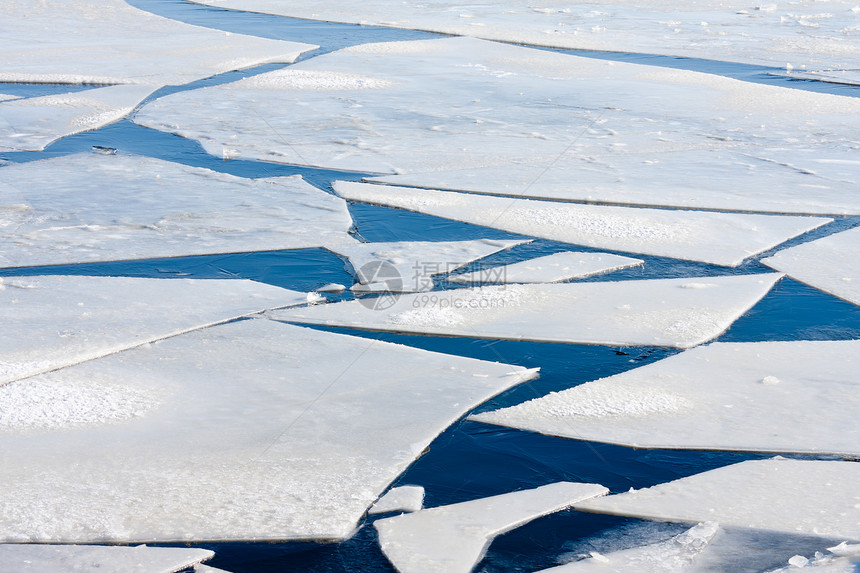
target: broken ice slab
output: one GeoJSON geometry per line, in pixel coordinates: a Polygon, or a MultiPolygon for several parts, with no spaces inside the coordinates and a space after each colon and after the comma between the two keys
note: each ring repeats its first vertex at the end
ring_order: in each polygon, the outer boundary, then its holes
{"type": "Polygon", "coordinates": [[[204,28],[161,17],[133,7],[121,0],[100,0],[97,10],[85,0],[57,0],[49,3],[15,2],[0,2],[0,19],[6,24],[0,59],[3,63],[0,81],[11,82],[114,84],[118,83],[183,84],[224,72],[270,62],[292,62],[303,52],[317,47],[306,44],[265,39],[204,28]]]}
{"type": "Polygon", "coordinates": [[[69,545],[18,545],[6,544],[0,546],[0,571],[9,572],[44,573],[97,571],[101,573],[172,573],[184,570],[213,557],[214,553],[210,550],[174,547],[154,547],[140,546],[132,547],[69,545]]]}
{"type": "Polygon", "coordinates": [[[849,461],[808,461],[774,458],[767,460],[747,461],[651,487],[575,504],[578,510],[659,520],[689,522],[716,521],[723,526],[763,529],[794,534],[808,534],[847,540],[860,540],[860,464],[849,461]]]}
{"type": "Polygon", "coordinates": [[[355,242],[347,232],[353,224],[345,202],[304,182],[299,176],[249,179],[146,157],[122,155],[110,156],[85,153],[8,166],[0,170],[0,267],[31,266],[296,248],[355,242]]]}
{"type": "Polygon", "coordinates": [[[337,181],[333,186],[337,194],[347,200],[398,208],[530,236],[590,247],[692,260],[727,266],[738,266],[747,258],[831,221],[823,218],[688,211],[577,204],[498,197],[462,193],[337,181]]]}
{"type": "Polygon", "coordinates": [[[328,247],[331,251],[348,258],[361,285],[367,285],[372,288],[375,283],[383,283],[381,288],[393,292],[425,292],[433,289],[434,285],[432,276],[455,270],[471,262],[502,250],[508,249],[528,241],[479,239],[480,240],[436,242],[416,241],[372,243],[357,243],[328,247]]]}
{"type": "MultiPolygon", "coordinates": [[[[441,431],[472,408],[503,391],[536,376],[535,370],[418,350],[404,346],[297,327],[263,319],[250,319],[203,329],[21,382],[46,381],[45,388],[100,386],[112,396],[145,395],[157,403],[140,415],[113,422],[61,428],[1,429],[0,470],[0,541],[77,543],[319,539],[332,540],[347,538],[370,506],[441,431]]],[[[46,391],[41,404],[34,402],[27,411],[35,417],[56,398],[46,391]]],[[[100,408],[113,408],[113,402],[101,402],[100,408]]]]}
{"type": "Polygon", "coordinates": [[[822,144],[798,149],[703,149],[566,157],[548,166],[537,164],[515,164],[463,170],[371,177],[367,181],[404,186],[450,190],[528,198],[603,204],[719,210],[724,211],[819,215],[860,215],[860,194],[846,191],[860,189],[860,162],[852,157],[854,150],[822,144]]]}
{"type": "Polygon", "coordinates": [[[719,335],[766,294],[782,275],[772,273],[735,276],[577,283],[505,285],[438,291],[423,294],[391,295],[293,310],[274,311],[269,315],[282,321],[381,331],[468,337],[584,344],[663,346],[685,348],[703,343],[719,335]]]}
{"type": "Polygon", "coordinates": [[[788,61],[797,67],[859,68],[860,57],[847,46],[846,37],[855,34],[856,4],[853,0],[835,0],[826,2],[826,13],[815,0],[800,0],[787,6],[770,3],[753,4],[742,2],[679,3],[663,0],[656,2],[618,2],[564,7],[543,2],[526,4],[513,0],[480,3],[468,2],[431,3],[415,0],[393,4],[378,0],[339,2],[335,6],[323,0],[312,0],[300,3],[286,3],[279,0],[193,0],[199,4],[308,19],[421,30],[459,36],[470,36],[512,43],[596,51],[655,54],[785,67],[788,61]]]}
{"type": "Polygon", "coordinates": [[[436,189],[431,172],[498,167],[507,174],[523,168],[532,177],[526,184],[539,184],[545,173],[571,161],[574,166],[567,184],[576,186],[583,164],[579,159],[618,167],[602,181],[603,186],[637,188],[639,176],[653,190],[665,174],[672,182],[672,196],[694,197],[699,187],[737,195],[736,189],[753,183],[756,189],[773,185],[815,191],[809,184],[844,189],[846,183],[773,164],[748,177],[744,167],[712,167],[787,149],[805,163],[837,153],[852,153],[860,141],[849,125],[860,118],[859,99],[739,81],[711,74],[608,61],[461,37],[359,45],[302,61],[289,67],[231,83],[171,94],[147,103],[133,118],[138,124],[197,140],[210,154],[377,174],[428,174],[424,183],[436,189]],[[660,167],[637,171],[628,165],[660,160],[665,153],[678,153],[665,160],[678,166],[678,172],[651,174],[660,167]],[[629,173],[630,181],[618,181],[629,173]]]}
{"type": "Polygon", "coordinates": [[[762,259],[762,263],[784,272],[793,278],[828,293],[860,306],[860,265],[858,265],[858,253],[860,253],[860,226],[851,229],[780,251],[768,258],[762,259]]]}
{"type": "Polygon", "coordinates": [[[70,93],[12,100],[0,103],[0,151],[40,151],[53,141],[65,136],[101,127],[118,120],[129,114],[137,104],[155,90],[158,86],[144,85],[118,85],[70,93]]]}
{"type": "Polygon", "coordinates": [[[423,506],[424,494],[424,488],[420,486],[401,486],[392,489],[383,496],[369,509],[368,514],[374,514],[392,512],[398,511],[403,512],[413,512],[421,510],[423,506]]]}
{"type": "Polygon", "coordinates": [[[715,450],[830,454],[860,456],[860,441],[855,433],[845,430],[854,426],[860,406],[860,340],[740,343],[712,343],[639,368],[541,397],[515,406],[472,416],[474,420],[564,437],[605,442],[645,448],[715,450]]]}
{"type": "Polygon", "coordinates": [[[141,279],[136,278],[66,276],[41,276],[37,277],[0,277],[0,380],[1,384],[95,358],[177,334],[269,309],[306,303],[306,294],[246,280],[141,279]]]}
{"type": "Polygon", "coordinates": [[[516,283],[552,283],[599,274],[643,264],[642,260],[604,253],[584,252],[560,252],[554,254],[504,266],[490,267],[483,267],[474,272],[459,274],[448,277],[449,282],[466,283],[473,285],[516,283]]]}
{"type": "Polygon", "coordinates": [[[400,573],[468,573],[480,560],[495,537],[542,516],[559,511],[581,501],[608,493],[608,489],[596,484],[558,482],[533,489],[514,492],[452,505],[437,507],[377,521],[374,525],[378,531],[380,545],[386,556],[400,573]]]}
{"type": "Polygon", "coordinates": [[[773,74],[801,80],[822,81],[822,82],[854,86],[860,85],[860,69],[824,70],[808,71],[792,69],[782,73],[775,73],[773,74]]]}
{"type": "Polygon", "coordinates": [[[216,568],[203,564],[196,564],[194,567],[194,573],[231,573],[222,569],[216,568]]]}

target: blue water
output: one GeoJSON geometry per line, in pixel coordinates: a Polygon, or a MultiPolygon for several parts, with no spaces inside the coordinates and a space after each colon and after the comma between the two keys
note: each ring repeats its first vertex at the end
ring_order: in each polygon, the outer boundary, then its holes
{"type": "MultiPolygon", "coordinates": [[[[454,503],[565,480],[601,483],[615,492],[648,486],[765,455],[727,452],[642,450],[619,446],[557,438],[461,420],[441,434],[393,485],[414,484],[425,486],[427,507],[454,503]]],[[[607,347],[390,334],[341,329],[331,330],[469,357],[541,368],[540,378],[511,389],[477,408],[481,411],[509,405],[666,358],[678,351],[654,347],[607,347]]],[[[343,259],[321,248],[12,269],[0,269],[0,276],[27,274],[67,274],[175,278],[245,278],[306,292],[329,282],[353,284],[343,259]]],[[[4,153],[0,158],[21,162],[83,151],[97,145],[246,177],[299,174],[327,192],[333,180],[360,180],[364,174],[241,160],[224,161],[206,154],[198,143],[122,121],[101,129],[64,138],[40,153],[4,153]]],[[[860,308],[786,278],[719,339],[725,341],[860,339],[860,308]]],[[[640,529],[640,520],[567,511],[537,520],[495,540],[478,571],[531,571],[552,566],[574,547],[623,538],[640,529]]],[[[371,519],[366,520],[353,538],[333,545],[308,542],[201,544],[217,552],[210,564],[235,573],[254,572],[393,571],[378,547],[371,519]]],[[[307,21],[209,8],[177,0],[130,0],[133,5],[189,23],[230,31],[318,44],[322,47],[310,56],[359,43],[436,37],[418,32],[307,21]]],[[[356,235],[367,241],[420,240],[460,240],[474,238],[522,238],[505,232],[414,213],[369,205],[351,204],[356,235]]],[[[856,96],[859,88],[814,82],[799,82],[770,75],[769,69],[717,62],[643,55],[576,52],[582,55],[717,73],[740,79],[856,96]]],[[[773,272],[758,262],[767,252],[733,269],[660,257],[640,256],[646,265],[611,274],[613,280],[773,272]]],[[[482,264],[515,262],[567,249],[571,246],[542,239],[488,257],[482,264]]],[[[154,96],[231,81],[279,66],[261,66],[162,90],[154,96]]],[[[30,96],[89,87],[0,85],[0,92],[30,96]]],[[[795,244],[860,225],[860,218],[843,218],[788,243],[795,244]]],[[[657,533],[665,537],[678,532],[678,525],[661,525],[657,533]]],[[[461,288],[442,279],[438,280],[438,288],[461,288]]],[[[349,293],[329,298],[352,298],[349,293]]]]}

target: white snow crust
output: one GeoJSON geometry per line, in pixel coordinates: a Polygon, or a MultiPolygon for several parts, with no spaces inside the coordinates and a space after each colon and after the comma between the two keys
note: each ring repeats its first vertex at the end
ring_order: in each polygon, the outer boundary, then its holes
{"type": "Polygon", "coordinates": [[[860,341],[804,341],[798,342],[712,343],[642,367],[506,408],[473,416],[474,420],[559,436],[652,448],[835,454],[860,456],[860,442],[850,430],[860,409],[860,382],[856,374],[860,368],[860,341]]]}
{"type": "Polygon", "coordinates": [[[212,551],[203,549],[151,547],[142,546],[128,547],[58,545],[16,545],[6,544],[0,546],[0,570],[7,572],[26,573],[91,573],[95,571],[102,573],[174,573],[185,569],[214,556],[212,551]]]}
{"type": "Polygon", "coordinates": [[[312,45],[259,38],[198,27],[161,17],[133,7],[121,0],[53,0],[46,2],[23,0],[6,0],[0,4],[0,21],[4,22],[4,40],[0,50],[0,82],[86,83],[102,84],[137,83],[158,85],[186,83],[220,73],[270,62],[292,62],[303,52],[317,47],[312,45]]]}
{"type": "Polygon", "coordinates": [[[146,157],[85,153],[8,166],[0,170],[0,266],[8,267],[134,259],[296,248],[355,242],[348,232],[352,222],[345,202],[304,182],[299,176],[248,179],[146,157]]]}
{"type": "Polygon", "coordinates": [[[480,240],[436,242],[416,241],[373,243],[358,243],[329,247],[334,252],[348,258],[361,285],[373,287],[375,283],[384,283],[384,288],[392,292],[424,292],[432,290],[434,286],[432,276],[442,274],[458,269],[476,260],[526,242],[525,241],[478,239],[480,240]]]}
{"type": "Polygon", "coordinates": [[[403,512],[414,512],[422,509],[425,492],[423,486],[401,486],[392,489],[384,495],[369,509],[368,514],[374,514],[392,512],[398,511],[403,512]]]}
{"type": "Polygon", "coordinates": [[[117,85],[63,94],[10,100],[0,103],[0,151],[39,151],[55,140],[76,133],[98,128],[118,120],[130,113],[138,103],[155,90],[158,86],[144,85],[117,85]]]}
{"type": "Polygon", "coordinates": [[[719,335],[769,291],[781,274],[758,274],[707,278],[708,288],[689,288],[691,279],[667,279],[602,282],[489,286],[392,297],[372,306],[366,301],[350,301],[299,309],[286,309],[269,313],[273,318],[286,321],[384,331],[486,338],[611,345],[652,345],[685,348],[700,344],[719,335]]]}
{"type": "Polygon", "coordinates": [[[423,351],[399,345],[311,330],[262,319],[250,319],[203,329],[61,370],[53,379],[73,385],[86,381],[111,384],[161,396],[163,404],[141,416],[113,424],[24,433],[1,430],[0,471],[0,539],[4,542],[54,542],[71,543],[318,539],[340,539],[348,537],[367,508],[443,429],[479,403],[537,374],[534,370],[423,351]]]}
{"type": "MultiPolygon", "coordinates": [[[[269,309],[306,303],[305,294],[247,280],[142,279],[136,278],[64,276],[0,277],[0,385],[12,381],[120,351],[170,336],[269,309]]],[[[0,426],[49,426],[53,423],[51,414],[84,422],[92,415],[87,413],[92,408],[115,412],[104,416],[124,418],[144,407],[150,400],[133,392],[125,393],[121,385],[93,386],[84,381],[72,388],[57,388],[54,399],[66,392],[77,395],[76,402],[68,402],[43,410],[37,398],[47,382],[30,381],[26,384],[7,389],[0,388],[6,398],[19,406],[26,404],[36,419],[17,419],[21,413],[0,405],[0,426]]]]}
{"type": "Polygon", "coordinates": [[[851,229],[780,251],[771,257],[763,259],[762,263],[784,272],[795,279],[857,305],[860,305],[860,265],[857,264],[860,251],[860,226],[851,229]]]}
{"type": "Polygon", "coordinates": [[[855,98],[756,84],[705,73],[599,60],[467,38],[442,39],[362,45],[319,56],[250,79],[168,95],[145,105],[133,118],[139,124],[198,140],[210,154],[381,174],[413,174],[423,186],[438,188],[434,172],[445,171],[442,181],[455,189],[469,183],[468,174],[459,176],[459,170],[485,168],[471,185],[485,192],[532,193],[574,197],[589,196],[595,201],[648,203],[745,210],[858,211],[857,200],[839,195],[846,185],[858,187],[856,168],[846,179],[834,165],[814,162],[854,154],[860,139],[848,126],[860,116],[860,102],[855,98]],[[772,186],[791,188],[784,208],[768,188],[772,186]],[[563,180],[572,190],[559,191],[563,180]]]}
{"type": "Polygon", "coordinates": [[[697,0],[680,3],[669,0],[555,3],[546,0],[524,3],[513,0],[469,2],[411,0],[394,4],[380,0],[340,2],[333,4],[324,0],[313,0],[297,3],[280,0],[193,0],[206,5],[310,19],[414,29],[517,43],[576,49],[659,54],[778,66],[860,68],[855,38],[860,30],[858,14],[854,0],[799,0],[788,3],[753,3],[738,1],[697,0]]]}
{"type": "Polygon", "coordinates": [[[642,260],[605,253],[583,252],[571,252],[567,251],[508,265],[482,268],[474,272],[454,275],[448,278],[449,282],[466,283],[475,286],[485,284],[531,283],[547,283],[558,282],[600,274],[643,264],[642,260]]]}
{"type": "Polygon", "coordinates": [[[775,458],[767,460],[747,461],[651,487],[576,504],[576,509],[592,512],[631,516],[668,521],[698,522],[712,520],[726,526],[763,529],[794,534],[807,534],[850,540],[860,540],[860,464],[848,461],[805,461],[775,458]]]}
{"type": "Polygon", "coordinates": [[[498,197],[442,191],[336,181],[333,188],[343,199],[403,209],[526,235],[590,247],[700,261],[725,266],[738,266],[746,258],[771,248],[791,238],[831,221],[823,218],[722,213],[699,211],[682,211],[579,204],[498,197]]]}
{"type": "Polygon", "coordinates": [[[452,505],[437,507],[377,521],[374,525],[378,531],[380,545],[386,556],[400,573],[468,573],[480,560],[494,537],[544,515],[564,509],[583,500],[607,494],[608,490],[601,485],[567,482],[558,482],[533,489],[514,492],[452,505]]]}

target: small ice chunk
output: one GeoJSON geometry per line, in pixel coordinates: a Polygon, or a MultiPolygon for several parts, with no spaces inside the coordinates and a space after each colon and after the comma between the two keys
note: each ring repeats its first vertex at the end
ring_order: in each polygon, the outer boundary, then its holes
{"type": "Polygon", "coordinates": [[[337,283],[329,283],[316,289],[316,292],[323,293],[339,293],[343,292],[347,289],[344,285],[337,283]]]}
{"type": "Polygon", "coordinates": [[[447,280],[458,283],[467,283],[472,285],[508,283],[552,283],[599,274],[643,264],[642,260],[604,253],[580,252],[562,252],[508,265],[485,268],[469,273],[453,275],[447,280]]]}
{"type": "Polygon", "coordinates": [[[378,521],[374,524],[379,534],[379,543],[386,556],[400,573],[448,573],[469,572],[480,560],[495,537],[541,516],[567,508],[583,500],[607,494],[608,490],[601,485],[569,482],[558,482],[534,489],[521,491],[445,506],[437,507],[378,521]]]}
{"type": "Polygon", "coordinates": [[[793,278],[857,305],[860,305],[860,265],[857,265],[857,254],[860,250],[860,227],[851,229],[780,251],[771,257],[763,259],[762,263],[784,272],[793,278]]]}
{"type": "Polygon", "coordinates": [[[669,521],[698,522],[712,519],[724,526],[764,529],[793,534],[808,534],[831,538],[860,540],[860,505],[856,505],[860,498],[860,464],[848,461],[813,461],[773,458],[775,459],[746,461],[655,486],[576,504],[576,508],[586,511],[669,521]]]}
{"type": "Polygon", "coordinates": [[[421,510],[423,506],[424,494],[424,488],[420,486],[400,486],[390,490],[373,505],[367,513],[372,514],[400,511],[401,512],[413,512],[421,510]]]}
{"type": "Polygon", "coordinates": [[[765,385],[774,385],[779,384],[780,380],[776,377],[771,375],[769,375],[762,378],[761,383],[765,385]]]}
{"type": "Polygon", "coordinates": [[[843,541],[839,545],[827,548],[829,552],[836,556],[843,557],[851,556],[860,555],[860,544],[849,544],[843,541]]]}
{"type": "Polygon", "coordinates": [[[306,300],[309,304],[314,305],[324,303],[328,302],[327,301],[326,297],[322,295],[315,291],[311,291],[306,294],[306,300]]]}
{"type": "Polygon", "coordinates": [[[48,573],[97,571],[107,573],[170,573],[191,567],[214,556],[214,552],[209,550],[177,547],[148,547],[144,545],[131,547],[71,545],[20,545],[2,544],[0,548],[0,571],[9,572],[48,573]]]}
{"type": "Polygon", "coordinates": [[[780,276],[775,273],[716,277],[709,278],[717,287],[703,290],[679,288],[690,279],[667,279],[577,283],[505,285],[393,296],[383,304],[371,305],[363,301],[350,301],[293,310],[274,311],[270,316],[284,321],[385,331],[535,341],[619,345],[654,345],[686,348],[700,344],[719,335],[770,290],[780,276]]]}
{"type": "Polygon", "coordinates": [[[803,556],[799,555],[795,555],[788,560],[789,565],[798,568],[802,568],[809,564],[809,559],[803,556]]]}

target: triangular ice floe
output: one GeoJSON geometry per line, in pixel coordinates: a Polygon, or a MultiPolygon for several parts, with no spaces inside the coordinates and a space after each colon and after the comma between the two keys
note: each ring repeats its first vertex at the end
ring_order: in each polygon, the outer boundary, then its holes
{"type": "Polygon", "coordinates": [[[465,283],[475,286],[486,284],[527,283],[550,283],[585,277],[642,264],[641,260],[605,253],[583,252],[560,252],[553,254],[503,266],[483,267],[473,272],[454,275],[448,278],[450,282],[465,283]]]}

